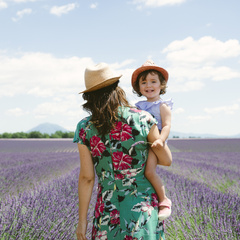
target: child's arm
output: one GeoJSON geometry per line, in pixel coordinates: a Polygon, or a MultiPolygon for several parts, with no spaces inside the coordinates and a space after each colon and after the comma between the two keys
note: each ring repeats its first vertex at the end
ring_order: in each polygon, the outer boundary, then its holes
{"type": "Polygon", "coordinates": [[[162,122],[162,129],[160,134],[160,138],[154,142],[152,146],[155,147],[160,147],[164,146],[165,142],[169,135],[171,126],[171,111],[169,107],[165,104],[161,104],[160,107],[160,111],[162,122]]]}

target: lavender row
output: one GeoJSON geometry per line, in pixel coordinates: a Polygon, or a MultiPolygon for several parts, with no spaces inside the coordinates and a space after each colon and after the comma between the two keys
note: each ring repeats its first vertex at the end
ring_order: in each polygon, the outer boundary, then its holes
{"type": "MultiPolygon", "coordinates": [[[[239,167],[240,157],[240,152],[173,152],[174,157],[177,156],[177,158],[185,161],[190,162],[198,163],[200,162],[206,164],[206,167],[211,166],[222,168],[229,170],[234,170],[232,171],[238,172],[240,171],[238,167],[239,167]]],[[[173,162],[176,163],[178,162],[173,162]]]]}
{"type": "MultiPolygon", "coordinates": [[[[0,163],[3,168],[0,176],[8,176],[8,180],[0,187],[4,189],[21,190],[19,195],[4,197],[0,203],[0,232],[4,239],[75,239],[75,229],[77,222],[78,203],[77,192],[79,157],[76,151],[76,145],[69,141],[45,141],[44,145],[41,141],[25,141],[20,144],[16,141],[9,144],[16,147],[12,151],[7,142],[5,150],[0,144],[0,163]],[[23,148],[22,152],[16,153],[17,148],[23,148]],[[11,172],[15,177],[11,178],[11,172]]],[[[237,147],[238,140],[233,141],[207,140],[169,140],[169,146],[174,147],[173,156],[173,163],[171,167],[160,167],[158,171],[165,183],[167,194],[173,201],[173,214],[166,222],[166,233],[167,239],[239,239],[240,230],[239,221],[239,180],[239,151],[237,147]]],[[[94,191],[89,218],[88,236],[90,236],[91,222],[93,207],[96,197],[94,191]]]]}
{"type": "MultiPolygon", "coordinates": [[[[69,174],[39,187],[32,192],[25,192],[14,198],[8,198],[0,204],[0,233],[6,240],[10,237],[18,239],[75,239],[75,230],[78,218],[78,204],[77,182],[79,169],[75,169],[69,174]]],[[[240,232],[239,220],[240,204],[239,196],[226,194],[212,190],[205,185],[178,175],[174,174],[163,169],[158,169],[159,173],[163,179],[167,179],[167,194],[171,199],[173,203],[173,211],[171,217],[165,221],[166,233],[166,239],[238,239],[240,232]]],[[[88,235],[90,238],[91,223],[96,196],[96,190],[94,187],[94,193],[92,199],[88,217],[89,221],[88,235]]]]}
{"type": "MultiPolygon", "coordinates": [[[[11,153],[7,160],[1,162],[1,166],[4,166],[0,170],[0,198],[9,195],[16,195],[23,191],[33,189],[37,186],[52,179],[56,178],[74,169],[79,166],[79,155],[76,153],[44,153],[40,154],[32,153],[18,153],[20,154],[11,153]]],[[[2,153],[0,157],[4,157],[2,153]]]]}
{"type": "Polygon", "coordinates": [[[224,192],[235,193],[240,195],[240,168],[238,167],[240,163],[240,157],[240,153],[227,153],[223,154],[219,153],[215,154],[215,158],[207,153],[199,155],[198,153],[186,152],[173,152],[173,163],[171,167],[167,169],[173,173],[178,174],[184,176],[189,179],[204,183],[213,189],[224,192]],[[237,165],[236,161],[239,162],[237,165]]]}
{"type": "Polygon", "coordinates": [[[185,151],[192,152],[240,152],[240,147],[239,149],[240,143],[240,139],[179,139],[173,140],[175,139],[170,139],[169,141],[169,145],[172,146],[172,151],[176,151],[187,152],[185,151]]]}
{"type": "MultiPolygon", "coordinates": [[[[16,197],[8,197],[3,201],[1,202],[0,209],[0,234],[3,239],[42,239],[46,240],[55,239],[62,240],[71,239],[75,239],[75,235],[76,225],[78,221],[78,193],[77,189],[79,168],[77,168],[68,174],[59,178],[37,187],[34,191],[26,191],[20,194],[16,197]]],[[[89,221],[91,221],[91,215],[93,215],[93,207],[95,203],[96,196],[94,194],[90,204],[89,221]]],[[[88,231],[90,235],[90,229],[88,231]]]]}
{"type": "Polygon", "coordinates": [[[43,152],[78,152],[76,144],[72,144],[72,139],[62,139],[58,140],[54,139],[25,139],[27,140],[11,139],[8,140],[4,139],[0,139],[0,153],[5,153],[34,152],[42,153],[43,152]]]}
{"type": "Polygon", "coordinates": [[[169,219],[166,220],[166,234],[168,239],[218,239],[239,239],[240,233],[240,225],[239,221],[240,215],[240,199],[238,195],[227,194],[213,190],[206,185],[177,174],[172,173],[164,169],[158,168],[159,174],[165,180],[166,178],[165,185],[167,194],[173,203],[172,214],[169,219]]]}
{"type": "MultiPolygon", "coordinates": [[[[41,163],[50,163],[55,161],[58,160],[66,159],[67,161],[67,156],[73,156],[74,154],[67,152],[20,152],[16,153],[14,152],[12,153],[0,153],[0,169],[12,169],[17,167],[31,165],[35,165],[41,163]]],[[[80,158],[77,152],[75,154],[76,158],[80,158]]]]}

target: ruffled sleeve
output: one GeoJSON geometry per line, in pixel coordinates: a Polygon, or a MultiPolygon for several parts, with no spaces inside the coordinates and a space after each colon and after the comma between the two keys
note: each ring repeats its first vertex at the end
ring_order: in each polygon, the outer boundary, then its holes
{"type": "Polygon", "coordinates": [[[165,103],[165,104],[169,106],[171,110],[173,109],[173,105],[174,103],[172,99],[173,98],[166,100],[162,100],[161,104],[165,103]]]}

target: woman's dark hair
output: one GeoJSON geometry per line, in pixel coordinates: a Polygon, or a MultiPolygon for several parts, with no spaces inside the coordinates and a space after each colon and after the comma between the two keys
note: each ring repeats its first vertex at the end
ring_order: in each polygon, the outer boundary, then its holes
{"type": "Polygon", "coordinates": [[[116,122],[119,118],[118,107],[121,106],[125,106],[130,107],[126,97],[125,93],[122,88],[118,86],[119,80],[111,85],[95,91],[89,92],[84,93],[82,97],[87,102],[83,104],[83,109],[90,113],[92,116],[90,121],[94,124],[100,135],[104,135],[110,132],[111,129],[114,128],[116,122]]]}
{"type": "Polygon", "coordinates": [[[157,74],[159,77],[160,82],[163,88],[161,90],[159,94],[160,95],[165,94],[166,92],[167,85],[167,81],[164,78],[161,72],[158,72],[160,71],[149,69],[151,70],[148,70],[141,72],[138,76],[136,81],[134,85],[135,89],[136,90],[133,90],[134,93],[138,93],[137,94],[140,98],[142,95],[139,88],[139,83],[140,79],[141,79],[145,80],[147,76],[149,73],[152,74],[157,74]]]}

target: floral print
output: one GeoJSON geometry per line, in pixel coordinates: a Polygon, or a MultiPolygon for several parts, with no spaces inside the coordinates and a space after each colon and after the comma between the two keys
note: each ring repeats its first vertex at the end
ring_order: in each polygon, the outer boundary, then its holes
{"type": "Polygon", "coordinates": [[[156,120],[148,113],[134,108],[120,107],[119,112],[121,115],[121,121],[116,122],[115,128],[111,130],[109,134],[104,136],[98,136],[98,132],[91,122],[91,117],[87,117],[78,123],[75,133],[74,142],[85,144],[91,152],[93,161],[98,179],[98,194],[94,214],[92,234],[92,239],[125,240],[164,240],[164,234],[163,223],[158,221],[158,201],[157,196],[152,186],[144,176],[144,171],[148,153],[147,136],[153,124],[156,124],[156,120]]]}
{"type": "Polygon", "coordinates": [[[102,201],[102,197],[99,197],[97,200],[95,210],[95,217],[97,218],[103,213],[104,209],[104,202],[102,201]]]}
{"type": "Polygon", "coordinates": [[[123,170],[131,168],[132,158],[132,157],[128,155],[118,151],[119,152],[115,152],[112,154],[112,158],[114,169],[115,170],[123,170]]]}
{"type": "Polygon", "coordinates": [[[116,210],[111,211],[110,215],[111,219],[110,222],[111,220],[111,224],[115,225],[116,224],[120,224],[120,218],[119,211],[115,209],[116,210]]]}
{"type": "Polygon", "coordinates": [[[156,193],[152,193],[152,198],[151,205],[154,207],[158,207],[158,198],[156,193]]]}
{"type": "Polygon", "coordinates": [[[79,132],[79,133],[80,140],[81,138],[83,142],[85,142],[86,134],[85,130],[82,128],[81,128],[79,132]]]}
{"type": "MultiPolygon", "coordinates": [[[[90,143],[92,155],[93,157],[97,156],[101,156],[101,155],[106,148],[104,144],[99,137],[95,136],[94,135],[91,139],[90,137],[90,143]]],[[[83,129],[79,130],[82,131],[82,130],[83,129]]]]}
{"type": "Polygon", "coordinates": [[[125,235],[124,240],[138,240],[138,239],[134,237],[134,238],[131,236],[126,236],[125,235]]]}
{"type": "Polygon", "coordinates": [[[111,130],[110,135],[110,139],[121,140],[121,141],[125,141],[131,138],[132,136],[132,129],[129,125],[125,124],[124,124],[121,122],[117,122],[115,128],[111,130]]]}

